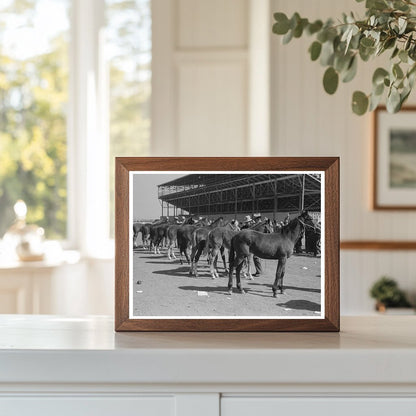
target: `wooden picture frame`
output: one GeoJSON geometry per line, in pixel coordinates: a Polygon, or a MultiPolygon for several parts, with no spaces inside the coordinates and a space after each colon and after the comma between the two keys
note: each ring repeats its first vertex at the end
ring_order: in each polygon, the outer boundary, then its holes
{"type": "Polygon", "coordinates": [[[390,210],[403,211],[416,209],[416,169],[412,168],[413,172],[408,169],[409,165],[413,166],[416,161],[416,125],[414,122],[416,115],[416,106],[408,106],[401,109],[400,113],[392,114],[388,113],[384,106],[380,106],[373,113],[373,201],[372,205],[374,210],[390,210]],[[411,140],[413,144],[411,145],[413,152],[409,153],[405,148],[400,151],[393,149],[393,141],[403,140],[403,146],[406,146],[405,142],[411,140]],[[414,161],[408,158],[414,156],[414,161]],[[414,137],[405,137],[410,134],[414,137]],[[411,187],[407,184],[411,182],[411,187]],[[403,138],[399,137],[403,134],[403,138]]]}
{"type": "MultiPolygon", "coordinates": [[[[339,157],[246,157],[242,158],[222,157],[194,157],[190,158],[172,157],[124,157],[116,158],[115,211],[115,331],[339,331],[340,300],[339,267],[339,157]],[[257,178],[257,174],[275,174],[267,176],[284,180],[290,175],[294,178],[309,177],[321,181],[320,205],[323,209],[322,216],[322,244],[323,251],[320,263],[322,272],[319,316],[269,316],[265,317],[227,316],[168,316],[134,316],[131,302],[133,290],[130,285],[143,283],[133,271],[133,260],[141,261],[140,255],[135,254],[132,241],[133,206],[134,192],[140,192],[140,188],[133,188],[136,178],[144,183],[145,175],[178,172],[190,178],[197,177],[199,172],[220,177],[230,173],[250,178],[257,178]]],[[[263,294],[257,298],[277,308],[280,294],[273,299],[271,285],[258,285],[263,294]]],[[[245,295],[236,294],[221,297],[221,303],[244,300],[250,302],[251,290],[245,295]]],[[[226,290],[227,282],[226,278],[220,278],[215,281],[226,290]]],[[[293,220],[291,224],[302,223],[296,212],[293,220]]],[[[283,286],[290,284],[290,277],[287,272],[283,286]]],[[[201,278],[193,279],[196,286],[203,283],[201,278]]],[[[146,289],[142,284],[143,290],[137,290],[142,296],[146,296],[146,289]]],[[[158,296],[153,293],[152,304],[157,304],[158,296]]],[[[158,263],[164,264],[168,259],[160,258],[158,263]]],[[[305,178],[302,190],[305,199],[305,178]]],[[[275,187],[275,208],[278,201],[275,187]]],[[[158,274],[151,276],[147,279],[157,279],[158,274]]],[[[296,267],[304,270],[306,274],[308,267],[296,267]]],[[[321,278],[319,274],[310,278],[321,278]]],[[[196,296],[197,290],[190,292],[196,296]]],[[[269,284],[273,282],[271,275],[269,284]]],[[[305,221],[303,229],[307,227],[305,221]]],[[[313,264],[317,264],[317,257],[313,264]]],[[[140,276],[140,267],[137,271],[140,276]]]]}

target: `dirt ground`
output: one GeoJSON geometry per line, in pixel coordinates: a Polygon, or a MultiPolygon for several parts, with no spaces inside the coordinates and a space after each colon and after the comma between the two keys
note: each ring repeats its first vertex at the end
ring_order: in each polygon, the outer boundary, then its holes
{"type": "MultiPolygon", "coordinates": [[[[185,262],[182,266],[178,260],[168,260],[164,249],[161,254],[154,254],[140,248],[133,251],[133,316],[315,316],[319,316],[321,309],[321,280],[320,257],[313,257],[305,255],[294,255],[287,261],[284,282],[284,294],[279,294],[273,299],[271,286],[274,281],[277,261],[262,259],[263,275],[252,280],[242,278],[242,285],[247,294],[240,294],[235,290],[230,297],[227,287],[228,277],[225,275],[221,260],[219,271],[220,275],[219,279],[211,279],[206,259],[202,257],[199,262],[199,274],[197,278],[189,276],[189,267],[185,262]]],[[[250,268],[254,272],[254,265],[250,268]]]]}

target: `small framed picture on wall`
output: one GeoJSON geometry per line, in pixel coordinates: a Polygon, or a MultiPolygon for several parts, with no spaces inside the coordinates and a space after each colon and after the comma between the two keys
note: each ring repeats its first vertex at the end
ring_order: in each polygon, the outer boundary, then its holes
{"type": "Polygon", "coordinates": [[[416,210],[416,107],[405,107],[399,113],[393,114],[388,113],[385,107],[380,107],[374,113],[374,147],[373,151],[374,159],[373,190],[373,208],[377,210],[416,210]]]}

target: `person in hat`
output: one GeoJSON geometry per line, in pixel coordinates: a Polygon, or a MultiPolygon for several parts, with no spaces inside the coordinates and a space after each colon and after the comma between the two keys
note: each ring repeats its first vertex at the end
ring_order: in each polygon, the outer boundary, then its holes
{"type": "MultiPolygon", "coordinates": [[[[259,277],[262,273],[262,268],[261,259],[258,257],[254,255],[253,256],[253,260],[255,267],[256,271],[254,275],[252,276],[256,277],[259,277]]],[[[256,213],[254,215],[253,213],[253,218],[254,226],[262,221],[262,217],[260,213],[256,213]]]]}
{"type": "Polygon", "coordinates": [[[244,218],[242,229],[249,228],[253,222],[253,220],[250,215],[246,215],[244,218]]]}
{"type": "MultiPolygon", "coordinates": [[[[243,229],[241,230],[250,228],[260,222],[261,222],[261,214],[259,213],[255,213],[257,214],[253,214],[253,218],[252,219],[250,215],[246,215],[243,224],[244,225],[240,228],[243,229]]],[[[253,256],[253,260],[255,267],[256,271],[254,275],[253,276],[257,277],[261,275],[262,273],[262,267],[260,258],[256,256],[253,256]]]]}
{"type": "Polygon", "coordinates": [[[290,213],[287,213],[287,215],[285,219],[284,220],[284,225],[288,225],[290,221],[290,213]]]}

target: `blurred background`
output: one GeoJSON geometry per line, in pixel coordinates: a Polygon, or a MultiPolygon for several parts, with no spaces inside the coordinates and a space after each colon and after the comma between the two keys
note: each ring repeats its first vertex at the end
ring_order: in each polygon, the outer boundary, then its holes
{"type": "MultiPolygon", "coordinates": [[[[372,115],[354,116],[350,108],[351,94],[356,89],[368,90],[376,63],[360,64],[357,78],[350,84],[343,84],[335,96],[326,95],[322,87],[323,68],[310,62],[307,51],[311,40],[304,37],[285,46],[271,31],[273,12],[299,13],[313,19],[339,16],[344,12],[363,9],[352,0],[149,0],[2,0],[0,7],[0,236],[4,235],[15,219],[14,204],[21,199],[27,204],[26,222],[42,227],[52,255],[36,262],[12,260],[3,241],[0,265],[0,313],[112,314],[114,293],[114,156],[341,156],[341,241],[415,241],[416,212],[373,211],[371,207],[372,185],[372,115]]],[[[369,294],[372,284],[383,275],[393,276],[412,301],[416,295],[416,260],[413,251],[372,250],[356,247],[341,251],[341,314],[373,314],[375,305],[369,294]]]]}

